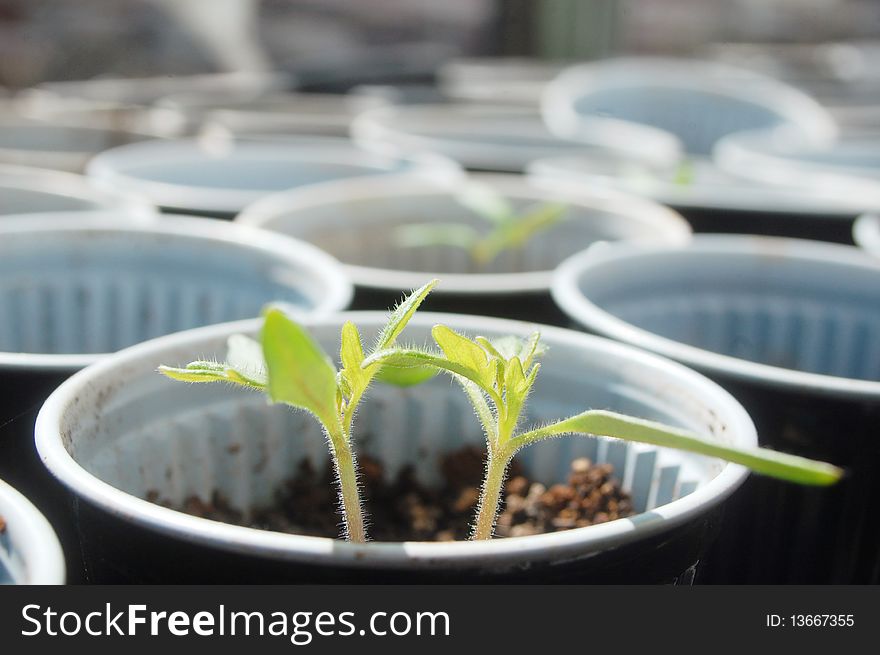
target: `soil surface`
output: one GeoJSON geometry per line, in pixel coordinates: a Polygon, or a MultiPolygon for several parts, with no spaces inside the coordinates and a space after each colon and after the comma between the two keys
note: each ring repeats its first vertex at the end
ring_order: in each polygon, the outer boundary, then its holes
{"type": "MultiPolygon", "coordinates": [[[[443,481],[439,489],[428,488],[417,481],[412,468],[405,468],[392,480],[387,480],[381,461],[365,456],[359,458],[361,481],[371,539],[381,541],[445,541],[467,539],[475,516],[484,464],[484,450],[473,447],[467,447],[446,455],[438,462],[443,481]]],[[[634,514],[631,498],[621,489],[610,464],[595,465],[585,458],[573,460],[567,481],[549,487],[529,479],[514,459],[506,483],[503,508],[498,518],[496,537],[524,536],[598,524],[634,514]]],[[[296,472],[278,493],[274,505],[256,512],[248,520],[217,493],[209,503],[193,496],[177,509],[196,516],[254,528],[322,537],[338,537],[340,533],[336,488],[329,460],[319,472],[306,459],[301,462],[296,472]]],[[[162,495],[152,491],[148,498],[155,502],[162,495]]]]}

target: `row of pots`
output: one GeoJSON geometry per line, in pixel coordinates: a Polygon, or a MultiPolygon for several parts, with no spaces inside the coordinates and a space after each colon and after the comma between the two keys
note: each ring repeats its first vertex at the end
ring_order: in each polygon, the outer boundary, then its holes
{"type": "MultiPolygon", "coordinates": [[[[6,306],[13,307],[3,331],[7,342],[3,380],[10,386],[3,398],[14,399],[1,428],[24,453],[0,458],[0,462],[26,462],[1,474],[26,487],[53,518],[64,541],[78,544],[68,555],[85,553],[89,580],[145,579],[144,561],[114,561],[113,553],[133,552],[136,542],[161,547],[159,533],[173,532],[176,541],[205,543],[204,523],[143,500],[164,474],[174,480],[172,501],[214,490],[210,485],[228,479],[243,510],[262,500],[295,457],[318,452],[283,441],[283,426],[256,429],[271,419],[247,414],[233,432],[217,426],[246,399],[184,393],[152,375],[156,364],[218,354],[223,335],[256,325],[218,327],[162,339],[106,360],[63,386],[46,407],[38,434],[44,461],[75,491],[74,502],[44,473],[31,448],[30,431],[36,406],[60,380],[99,356],[70,353],[105,352],[166,332],[254,315],[265,301],[282,298],[307,309],[337,310],[347,305],[351,288],[328,256],[286,237],[245,227],[183,217],[154,218],[152,224],[125,226],[81,214],[82,227],[65,217],[3,218],[6,306]],[[190,421],[213,427],[232,440],[244,433],[264,433],[271,444],[253,443],[244,463],[203,435],[196,447],[190,421]],[[134,505],[121,513],[137,530],[121,530],[105,526],[110,496],[134,505]],[[268,480],[254,475],[250,465],[269,447],[284,449],[268,480]],[[225,407],[215,419],[198,418],[201,400],[225,407]],[[45,281],[34,286],[33,261],[40,262],[45,281]],[[127,546],[108,550],[114,535],[126,535],[127,546]],[[16,275],[26,277],[30,294],[16,291],[16,275]],[[89,240],[64,254],[76,237],[89,240]],[[198,488],[187,471],[202,471],[198,488]],[[14,354],[44,350],[68,354],[14,354]]],[[[869,435],[878,409],[876,334],[880,264],[852,248],[762,238],[699,237],[689,246],[678,236],[662,248],[640,248],[633,244],[605,245],[573,257],[556,272],[555,299],[579,326],[666,355],[710,374],[747,406],[765,443],[848,466],[851,476],[833,492],[804,491],[751,479],[744,490],[744,510],[732,514],[745,522],[725,544],[734,550],[714,557],[754,580],[865,581],[876,578],[876,529],[868,512],[876,454],[869,435]],[[754,544],[777,534],[773,558],[754,544]],[[769,493],[781,499],[782,505],[747,499],[769,493]]],[[[732,398],[698,376],[683,388],[668,381],[667,369],[646,376],[644,366],[666,366],[627,349],[546,327],[548,343],[563,355],[546,369],[561,379],[547,390],[547,410],[536,400],[533,418],[540,420],[578,410],[583,382],[592,378],[587,402],[708,430],[748,443],[755,436],[732,398]]],[[[343,571],[375,551],[381,562],[363,575],[408,566],[409,546],[362,551],[325,540],[297,540],[230,527],[209,550],[231,557],[229,571],[281,575],[266,559],[322,562],[315,569],[283,568],[300,579],[335,574],[326,567],[341,552],[343,571]],[[251,543],[265,538],[272,542],[267,552],[251,543]],[[249,551],[243,562],[228,553],[249,551]]],[[[469,577],[478,569],[524,576],[524,562],[548,564],[530,569],[540,580],[575,574],[555,560],[604,551],[609,545],[597,531],[509,543],[522,557],[478,558],[456,572],[469,577]]],[[[683,502],[734,467],[716,467],[710,472],[668,483],[670,466],[694,476],[694,463],[654,465],[669,454],[590,452],[621,464],[632,490],[672,485],[683,502]],[[650,478],[641,483],[628,464],[650,478]]],[[[691,560],[673,557],[677,567],[652,569],[663,579],[683,579],[702,556],[717,522],[700,509],[700,519],[683,546],[691,560]]],[[[483,333],[524,332],[528,325],[449,315],[442,318],[460,329],[483,333]]],[[[450,560],[471,555],[464,544],[461,551],[425,550],[426,568],[449,576],[450,560]]],[[[613,558],[595,569],[576,557],[578,574],[596,580],[613,571],[632,570],[632,552],[621,566],[613,558]]],[[[639,521],[616,525],[615,530],[646,535],[657,529],[663,544],[678,519],[642,531],[639,521]]],[[[394,417],[378,432],[393,441],[414,428],[394,417]]],[[[648,491],[642,508],[666,518],[659,493],[648,491]]],[[[553,462],[551,469],[533,468],[534,475],[548,480],[560,457],[541,454],[537,462],[553,462]]],[[[406,414],[425,417],[437,391],[425,386],[429,399],[406,414]]],[[[463,433],[442,423],[425,427],[423,442],[433,433],[463,433]]],[[[327,341],[339,317],[315,320],[327,341]]],[[[428,316],[413,326],[421,338],[437,317],[428,316]]],[[[728,480],[721,495],[708,491],[713,503],[736,485],[728,480]]],[[[359,322],[376,326],[378,315],[361,315],[359,322]]],[[[156,564],[156,580],[173,571],[156,564]]],[[[384,454],[400,449],[386,444],[377,446],[384,454]]],[[[561,445],[568,459],[579,451],[561,445]]]]}

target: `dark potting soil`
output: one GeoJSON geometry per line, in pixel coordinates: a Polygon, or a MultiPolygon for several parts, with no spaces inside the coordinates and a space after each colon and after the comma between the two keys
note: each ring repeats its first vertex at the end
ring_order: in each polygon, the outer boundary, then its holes
{"type": "MultiPolygon", "coordinates": [[[[359,457],[360,477],[371,539],[381,541],[445,541],[467,539],[475,515],[485,462],[483,449],[466,447],[441,457],[439,464],[442,482],[439,488],[428,488],[416,479],[412,468],[406,467],[392,480],[388,480],[381,462],[368,456],[359,457]]],[[[622,490],[610,464],[594,464],[584,457],[573,460],[567,482],[548,487],[529,479],[514,459],[504,492],[504,503],[498,518],[496,537],[523,536],[583,527],[629,516],[634,513],[630,496],[622,490]]],[[[307,460],[301,461],[296,472],[277,494],[274,505],[255,512],[248,520],[216,492],[209,503],[192,496],[178,509],[194,516],[260,529],[314,536],[339,537],[340,519],[333,472],[329,460],[320,472],[307,460]]],[[[162,496],[152,491],[148,498],[155,502],[162,496]]]]}

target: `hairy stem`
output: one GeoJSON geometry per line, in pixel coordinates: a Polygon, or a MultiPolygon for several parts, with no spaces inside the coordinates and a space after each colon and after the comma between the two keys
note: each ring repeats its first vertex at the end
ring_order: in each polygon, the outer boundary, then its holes
{"type": "Polygon", "coordinates": [[[357,479],[357,469],[356,458],[347,441],[340,439],[332,439],[333,458],[340,486],[340,502],[342,507],[345,524],[345,533],[349,541],[361,543],[366,542],[366,534],[357,479]]]}
{"type": "Polygon", "coordinates": [[[500,502],[501,493],[506,471],[512,456],[505,449],[500,452],[491,452],[488,459],[486,475],[482,487],[477,517],[472,536],[473,540],[484,540],[492,538],[500,502]]]}

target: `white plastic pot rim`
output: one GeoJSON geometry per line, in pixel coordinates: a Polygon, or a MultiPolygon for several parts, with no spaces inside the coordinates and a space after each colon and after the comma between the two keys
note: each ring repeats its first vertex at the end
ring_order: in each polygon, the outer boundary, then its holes
{"type": "MultiPolygon", "coordinates": [[[[330,182],[270,195],[248,207],[236,217],[234,221],[268,230],[273,230],[273,222],[288,213],[307,212],[310,208],[334,204],[356,203],[362,199],[403,197],[444,193],[455,194],[469,180],[480,181],[497,187],[514,197],[528,197],[536,201],[558,201],[627,217],[664,231],[669,240],[683,244],[690,239],[692,232],[688,223],[673,210],[648,200],[606,189],[555,189],[523,176],[510,174],[459,174],[444,178],[415,180],[397,175],[330,182]]],[[[439,278],[443,281],[432,293],[436,295],[506,295],[548,293],[552,282],[553,270],[516,273],[480,273],[458,274],[397,270],[368,266],[352,265],[343,263],[349,275],[358,287],[397,292],[404,292],[420,286],[428,279],[439,278]]]]}
{"type": "MultiPolygon", "coordinates": [[[[97,231],[114,234],[127,234],[132,238],[160,236],[172,237],[179,236],[203,239],[206,250],[213,243],[233,244],[237,247],[261,251],[281,262],[287,261],[305,268],[326,287],[311,312],[317,315],[338,311],[348,306],[353,296],[353,287],[334,258],[312,245],[295,239],[245,226],[208,219],[186,216],[162,215],[149,220],[124,223],[114,219],[112,212],[77,212],[71,221],[71,212],[48,214],[31,214],[16,216],[0,217],[0,244],[6,234],[82,234],[97,231]]],[[[65,354],[0,352],[0,375],[4,369],[71,373],[106,357],[109,353],[65,354]]]]}
{"type": "MultiPolygon", "coordinates": [[[[360,545],[334,539],[277,533],[225,524],[195,517],[145,501],[107,484],[82,468],[65,449],[61,433],[65,411],[76,401],[79,390],[113,376],[115,371],[172,348],[177,350],[213,338],[221,338],[234,333],[254,333],[259,330],[260,320],[247,320],[200,328],[162,337],[130,347],[73,375],[52,394],[41,410],[36,423],[36,444],[42,461],[59,480],[78,495],[112,515],[174,537],[231,551],[317,565],[434,569],[469,565],[480,566],[546,559],[550,548],[556,561],[584,553],[585,547],[608,548],[665,531],[687,521],[734,492],[748,474],[743,467],[727,463],[716,477],[689,494],[638,516],[556,533],[484,541],[434,542],[372,542],[360,545]]],[[[605,353],[653,368],[688,386],[699,388],[700,399],[726,410],[727,433],[735,436],[738,445],[749,447],[758,444],[754,426],[742,406],[718,385],[684,366],[622,344],[570,330],[541,326],[542,334],[555,340],[600,349],[605,353]]],[[[414,317],[415,324],[430,325],[440,322],[465,331],[497,330],[526,336],[536,327],[524,322],[464,315],[421,313],[414,317]]],[[[305,318],[305,325],[325,323],[340,324],[345,321],[382,323],[387,315],[379,312],[345,312],[334,316],[305,318]]]]}
{"type": "Polygon", "coordinates": [[[876,257],[880,257],[880,215],[871,213],[872,214],[864,214],[855,221],[853,228],[853,237],[856,244],[868,252],[876,257]]]}
{"type": "MultiPolygon", "coordinates": [[[[197,166],[198,162],[220,157],[228,157],[244,167],[250,161],[288,163],[293,162],[355,166],[361,161],[365,167],[364,176],[381,175],[381,171],[372,169],[370,162],[376,160],[377,155],[341,142],[334,146],[280,141],[276,143],[241,140],[205,142],[194,140],[167,141],[159,140],[122,146],[106,151],[91,159],[85,173],[101,186],[139,193],[149,198],[160,207],[177,209],[236,214],[248,205],[273,192],[273,190],[227,189],[149,180],[130,175],[127,169],[146,165],[177,164],[187,160],[197,166]]],[[[458,167],[452,162],[436,155],[418,153],[410,156],[394,156],[412,162],[411,174],[428,174],[436,171],[440,174],[458,167]]]]}
{"type": "Polygon", "coordinates": [[[565,70],[546,87],[542,99],[542,108],[545,120],[552,131],[566,138],[588,138],[593,133],[588,122],[593,116],[581,114],[576,110],[576,101],[585,89],[637,87],[653,88],[662,87],[726,96],[763,106],[771,106],[787,121],[795,125],[817,142],[830,142],[837,135],[837,128],[831,116],[816,101],[795,88],[759,73],[707,61],[657,57],[626,57],[592,63],[575,65],[565,70]]]}
{"type": "Polygon", "coordinates": [[[46,585],[59,585],[65,582],[65,560],[60,544],[50,524],[34,505],[18,491],[0,479],[0,514],[6,522],[13,547],[21,551],[25,571],[11,571],[14,581],[19,584],[46,585]],[[22,575],[22,580],[15,576],[22,575]]]}
{"type": "Polygon", "coordinates": [[[551,293],[558,306],[576,322],[606,336],[650,351],[683,363],[698,370],[764,387],[774,387],[811,393],[822,396],[880,398],[880,381],[861,380],[800,371],[751,361],[717,353],[673,340],[635,326],[612,315],[589,300],[580,291],[578,280],[590,269],[601,266],[603,262],[630,259],[636,264],[640,255],[661,252],[673,253],[680,258],[690,252],[713,253],[720,257],[732,254],[759,254],[772,244],[785,245],[785,256],[818,266],[825,262],[834,262],[841,265],[876,268],[880,280],[880,262],[875,262],[852,247],[804,240],[740,235],[696,235],[689,246],[682,248],[664,248],[660,246],[648,249],[631,244],[602,244],[573,256],[562,263],[555,273],[551,293]]]}

